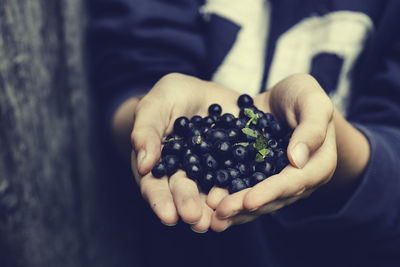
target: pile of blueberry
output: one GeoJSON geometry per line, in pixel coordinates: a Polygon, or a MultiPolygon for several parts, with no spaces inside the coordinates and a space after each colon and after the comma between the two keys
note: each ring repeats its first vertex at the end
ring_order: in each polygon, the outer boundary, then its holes
{"type": "Polygon", "coordinates": [[[187,177],[196,181],[202,191],[206,193],[215,185],[219,187],[228,188],[229,192],[233,193],[252,186],[281,171],[289,162],[286,155],[286,150],[291,134],[290,129],[277,121],[270,113],[264,113],[256,108],[253,103],[253,99],[248,94],[243,94],[238,99],[237,103],[240,109],[239,118],[229,113],[222,114],[222,107],[217,104],[210,105],[208,109],[209,116],[203,118],[197,115],[189,119],[185,117],[180,117],[175,120],[173,132],[165,138],[160,160],[152,170],[153,177],[159,178],[172,175],[179,169],[184,169],[187,177]]]}

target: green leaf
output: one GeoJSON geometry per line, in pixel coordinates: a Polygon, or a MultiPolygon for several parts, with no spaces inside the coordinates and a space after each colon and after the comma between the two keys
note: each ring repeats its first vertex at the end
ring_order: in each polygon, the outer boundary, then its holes
{"type": "Polygon", "coordinates": [[[232,146],[238,146],[239,145],[247,147],[249,144],[248,142],[238,142],[240,143],[236,143],[232,146]]]}
{"type": "Polygon", "coordinates": [[[256,114],[254,114],[253,110],[249,108],[245,108],[244,110],[244,114],[251,119],[252,118],[256,116],[256,114]]]}
{"type": "Polygon", "coordinates": [[[264,161],[264,157],[260,154],[257,154],[255,160],[257,162],[263,162],[264,161]]]}
{"type": "Polygon", "coordinates": [[[249,128],[245,127],[247,128],[242,128],[242,132],[247,135],[250,136],[257,138],[257,133],[253,130],[249,128]]]}
{"type": "Polygon", "coordinates": [[[270,151],[270,150],[266,148],[262,149],[258,151],[264,158],[270,151]]]}
{"type": "Polygon", "coordinates": [[[267,144],[267,141],[265,137],[261,135],[258,135],[256,138],[256,140],[254,144],[254,146],[258,151],[262,149],[266,148],[267,144]]]}

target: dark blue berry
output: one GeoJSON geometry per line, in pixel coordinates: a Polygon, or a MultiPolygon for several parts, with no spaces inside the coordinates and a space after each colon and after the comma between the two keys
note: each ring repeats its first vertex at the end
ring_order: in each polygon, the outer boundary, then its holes
{"type": "Polygon", "coordinates": [[[212,143],[214,143],[218,141],[226,141],[228,138],[225,130],[221,129],[212,129],[208,131],[206,135],[206,139],[210,141],[212,143]]]}
{"type": "Polygon", "coordinates": [[[262,161],[264,162],[257,163],[256,166],[256,171],[259,172],[260,172],[266,175],[267,178],[275,173],[275,169],[273,165],[270,162],[266,161],[262,161]]]}
{"type": "Polygon", "coordinates": [[[212,116],[208,116],[204,118],[203,117],[203,122],[202,122],[204,126],[211,127],[214,123],[215,125],[215,120],[212,116]]]}
{"type": "Polygon", "coordinates": [[[173,155],[166,155],[162,160],[164,163],[167,171],[167,175],[170,176],[176,172],[179,166],[179,159],[177,156],[173,155]]]}
{"type": "Polygon", "coordinates": [[[238,131],[240,130],[233,128],[231,128],[227,130],[227,134],[228,140],[232,143],[236,143],[239,139],[241,135],[241,131],[238,131]]]}
{"type": "Polygon", "coordinates": [[[200,165],[196,164],[191,164],[187,166],[186,166],[185,170],[186,172],[186,176],[191,179],[196,181],[200,179],[201,179],[202,174],[202,170],[200,165]]]}
{"type": "Polygon", "coordinates": [[[247,120],[244,118],[237,118],[234,123],[234,127],[239,130],[240,130],[246,126],[247,120]]]}
{"type": "Polygon", "coordinates": [[[224,169],[220,169],[215,172],[215,182],[217,186],[222,187],[227,187],[229,184],[229,175],[228,171],[224,169]]]}
{"type": "Polygon", "coordinates": [[[236,166],[236,168],[239,172],[242,177],[248,176],[250,173],[250,169],[248,164],[239,162],[236,166]]]}
{"type": "Polygon", "coordinates": [[[214,156],[209,153],[207,153],[202,156],[202,162],[205,169],[214,171],[215,170],[218,168],[218,163],[214,156]]]}
{"type": "Polygon", "coordinates": [[[235,168],[228,168],[227,170],[229,174],[230,178],[230,180],[242,177],[240,176],[240,172],[235,168]]]}
{"type": "Polygon", "coordinates": [[[224,160],[223,159],[222,164],[223,168],[233,168],[236,164],[237,163],[233,160],[229,158],[224,160]]]}
{"type": "Polygon", "coordinates": [[[208,193],[213,186],[214,186],[215,182],[215,176],[214,172],[211,172],[209,171],[204,173],[202,178],[198,181],[201,189],[206,193],[208,193]]]}
{"type": "Polygon", "coordinates": [[[237,103],[240,109],[241,108],[248,107],[253,105],[253,101],[252,97],[247,94],[243,94],[239,96],[237,103]]]}
{"type": "Polygon", "coordinates": [[[178,134],[182,136],[185,136],[187,133],[189,121],[190,120],[186,117],[182,116],[182,117],[177,118],[174,123],[174,133],[178,134]]]}
{"type": "Polygon", "coordinates": [[[233,127],[235,122],[235,116],[229,113],[226,113],[222,115],[217,122],[218,127],[220,127],[226,129],[233,127]]]}
{"type": "Polygon", "coordinates": [[[192,154],[185,155],[183,158],[183,166],[185,169],[185,166],[190,166],[188,165],[195,164],[200,165],[200,161],[199,157],[195,154],[191,153],[192,154]]]}
{"type": "Polygon", "coordinates": [[[261,172],[257,172],[253,173],[250,177],[250,182],[251,186],[253,186],[262,181],[266,179],[267,178],[265,174],[261,172]]]}
{"type": "Polygon", "coordinates": [[[182,156],[186,147],[184,142],[182,141],[172,141],[174,142],[169,142],[165,144],[162,150],[162,156],[168,155],[169,154],[171,155],[182,156]]]}
{"type": "Polygon", "coordinates": [[[157,163],[156,163],[152,170],[152,173],[154,177],[159,178],[160,178],[166,175],[167,174],[167,170],[163,162],[159,162],[157,163]]]}
{"type": "Polygon", "coordinates": [[[215,144],[215,151],[216,155],[217,155],[223,158],[226,158],[231,155],[232,147],[231,143],[228,141],[217,141],[215,144]]]}
{"type": "Polygon", "coordinates": [[[232,153],[234,159],[239,162],[244,162],[248,160],[249,156],[249,150],[247,147],[240,145],[236,145],[238,146],[234,146],[232,153]]]}
{"type": "Polygon", "coordinates": [[[208,111],[209,115],[213,116],[217,116],[221,115],[222,111],[222,109],[220,105],[218,104],[211,104],[208,109],[208,111]]]}
{"type": "Polygon", "coordinates": [[[201,116],[197,115],[193,116],[190,120],[190,122],[191,122],[195,125],[199,126],[201,125],[203,120],[201,116]]]}
{"type": "Polygon", "coordinates": [[[239,178],[237,178],[232,180],[228,188],[230,194],[232,194],[240,191],[247,188],[247,186],[245,182],[241,179],[239,178]]]}
{"type": "Polygon", "coordinates": [[[278,142],[274,139],[269,139],[267,143],[268,147],[269,148],[274,149],[278,147],[278,142]]]}

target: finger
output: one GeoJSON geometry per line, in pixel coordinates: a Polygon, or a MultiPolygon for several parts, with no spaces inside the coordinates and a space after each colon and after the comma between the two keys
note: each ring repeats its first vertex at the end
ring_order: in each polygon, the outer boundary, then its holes
{"type": "Polygon", "coordinates": [[[191,226],[191,228],[194,232],[199,233],[203,233],[207,232],[210,226],[211,222],[211,217],[213,213],[213,210],[205,203],[207,195],[201,194],[200,197],[202,201],[202,215],[199,221],[195,224],[191,226]]]}
{"type": "Polygon", "coordinates": [[[278,174],[270,177],[254,186],[245,196],[243,206],[249,210],[253,210],[280,198],[283,199],[303,194],[307,190],[311,188],[315,188],[329,181],[335,170],[337,159],[335,137],[333,124],[329,125],[326,141],[319,150],[317,150],[306,166],[302,169],[297,169],[290,165],[289,165],[278,174]]]}
{"type": "Polygon", "coordinates": [[[285,206],[289,205],[301,198],[305,198],[311,194],[311,189],[300,196],[298,196],[282,200],[277,200],[272,202],[267,205],[263,206],[256,210],[248,212],[241,212],[236,215],[232,217],[226,218],[221,218],[216,215],[212,218],[211,228],[215,231],[221,232],[225,230],[233,225],[237,225],[246,223],[252,221],[265,214],[271,213],[280,209],[285,206]]]}
{"type": "Polygon", "coordinates": [[[298,168],[303,168],[313,153],[320,147],[326,138],[327,128],[333,117],[333,104],[329,98],[318,84],[313,85],[320,88],[313,90],[304,90],[305,92],[301,96],[297,97],[294,106],[294,110],[297,121],[297,125],[292,135],[288,148],[288,157],[292,165],[298,168]]]}
{"type": "Polygon", "coordinates": [[[240,191],[233,194],[229,195],[222,199],[216,209],[216,215],[220,218],[226,218],[231,217],[237,214],[243,210],[244,209],[243,204],[244,197],[245,197],[247,193],[250,189],[245,189],[240,191]]]}
{"type": "Polygon", "coordinates": [[[178,219],[178,215],[171,192],[170,191],[168,183],[168,177],[164,176],[163,178],[159,179],[153,177],[151,172],[143,177],[140,181],[140,185],[142,196],[146,199],[156,215],[160,218],[163,223],[167,225],[173,225],[177,223],[178,219]]]}
{"type": "Polygon", "coordinates": [[[150,171],[160,156],[161,140],[165,129],[169,123],[168,112],[159,112],[162,110],[166,110],[157,98],[153,98],[148,95],[141,100],[141,101],[138,105],[135,114],[135,121],[133,130],[131,136],[131,140],[135,150],[137,153],[137,162],[139,173],[144,174],[150,171]]]}
{"type": "Polygon", "coordinates": [[[209,191],[206,202],[209,207],[213,209],[216,209],[222,199],[228,195],[229,195],[229,193],[227,189],[222,188],[215,186],[209,191]]]}
{"type": "Polygon", "coordinates": [[[184,170],[180,170],[170,177],[169,182],[169,187],[171,191],[175,204],[179,214],[183,221],[187,223],[192,224],[199,222],[202,215],[202,204],[200,200],[199,193],[196,183],[192,180],[186,177],[184,170]]]}

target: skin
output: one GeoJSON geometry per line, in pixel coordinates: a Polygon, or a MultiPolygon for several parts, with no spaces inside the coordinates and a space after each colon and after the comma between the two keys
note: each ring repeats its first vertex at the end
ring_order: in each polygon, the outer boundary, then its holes
{"type": "Polygon", "coordinates": [[[369,159],[369,144],[365,136],[344,119],[315,79],[307,74],[297,74],[287,77],[266,92],[258,95],[254,99],[255,105],[265,112],[272,112],[279,120],[284,121],[294,130],[287,152],[291,164],[280,173],[269,178],[251,188],[229,195],[227,190],[215,187],[206,195],[199,193],[196,183],[186,177],[184,171],[179,171],[171,177],[154,178],[150,171],[161,155],[161,139],[171,132],[175,119],[181,116],[206,115],[208,106],[213,103],[219,103],[223,109],[223,114],[228,112],[237,116],[239,110],[236,104],[238,93],[209,82],[181,74],[173,73],[165,76],[142,98],[131,98],[121,105],[114,115],[112,127],[116,144],[127,157],[131,156],[132,170],[143,195],[155,213],[165,225],[175,225],[180,217],[191,226],[192,230],[200,233],[205,232],[210,228],[216,231],[223,231],[232,225],[249,222],[264,214],[275,211],[300,199],[307,197],[317,189],[318,194],[333,201],[339,201],[347,196],[359,182],[369,159]]]}

